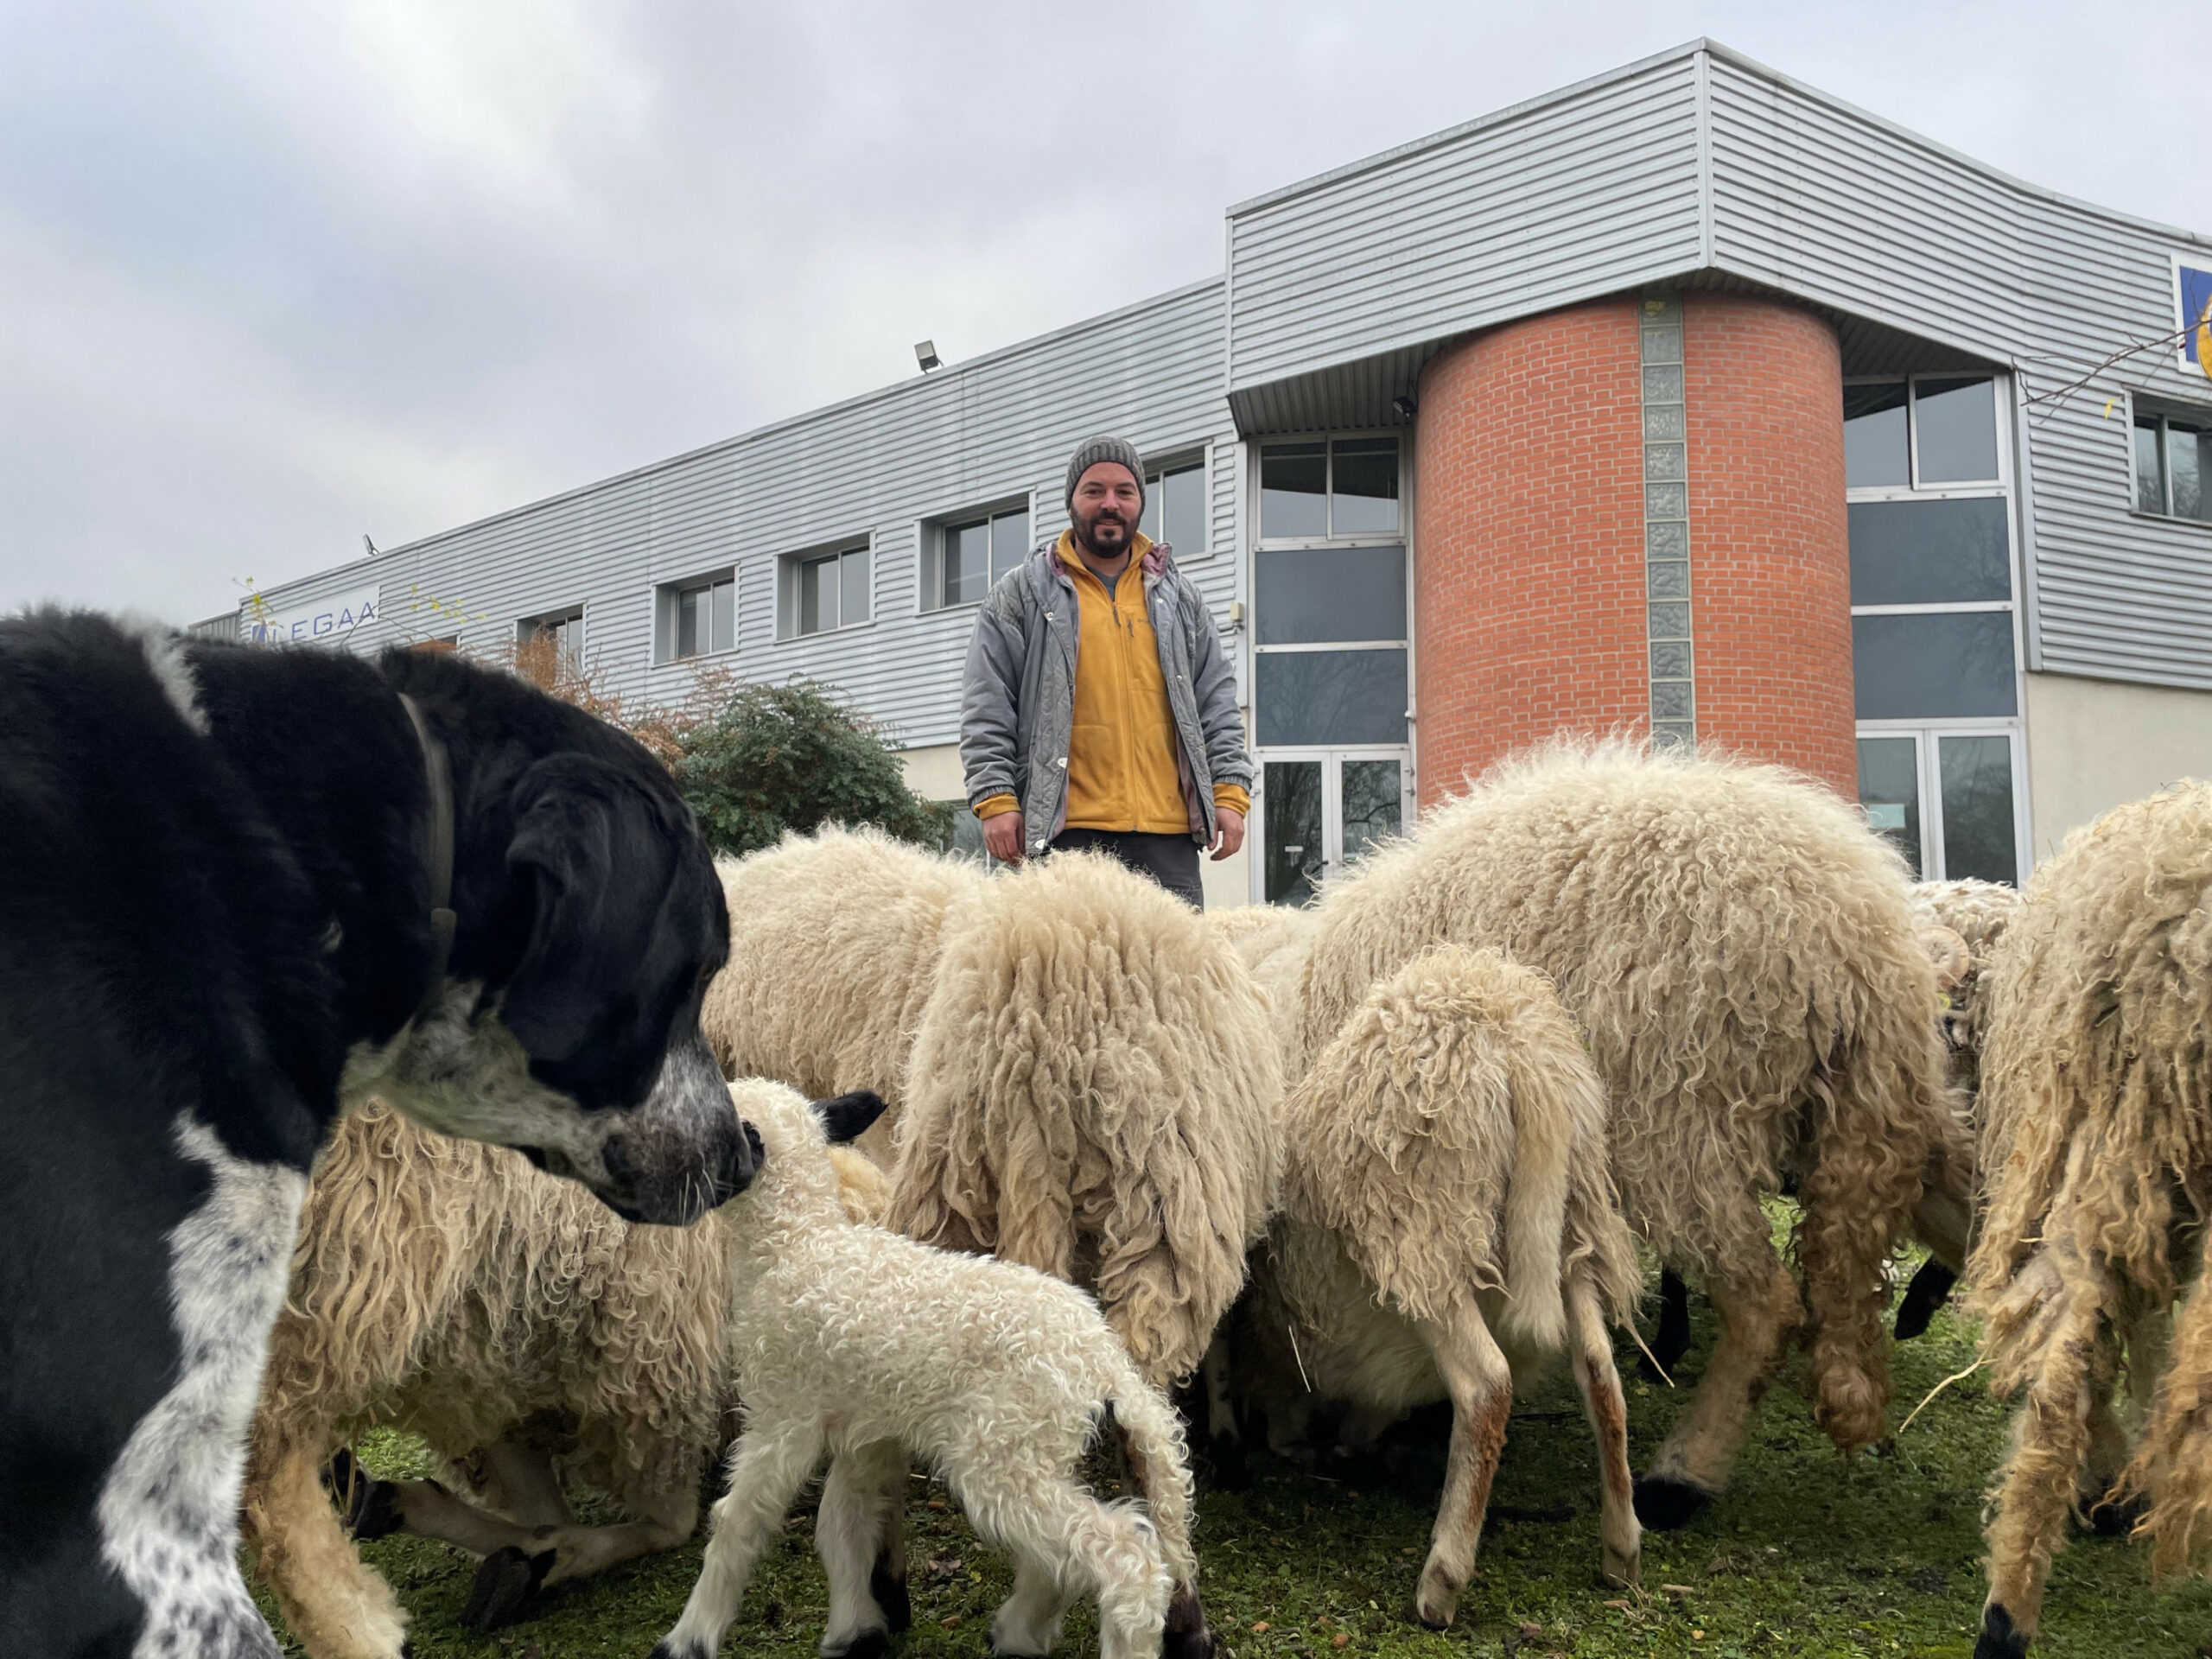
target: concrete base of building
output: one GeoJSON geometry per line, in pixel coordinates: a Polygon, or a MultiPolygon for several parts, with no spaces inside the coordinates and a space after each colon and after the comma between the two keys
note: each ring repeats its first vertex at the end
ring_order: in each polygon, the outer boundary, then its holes
{"type": "Polygon", "coordinates": [[[2025,674],[2028,766],[2034,859],[2038,864],[2055,852],[2067,834],[2115,806],[2186,778],[2212,779],[2212,692],[2155,687],[2045,673],[2025,674]]]}

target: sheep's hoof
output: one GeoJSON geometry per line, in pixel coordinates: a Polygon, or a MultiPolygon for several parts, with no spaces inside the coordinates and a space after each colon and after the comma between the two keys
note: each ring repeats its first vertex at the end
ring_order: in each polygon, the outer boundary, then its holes
{"type": "Polygon", "coordinates": [[[1932,1257],[1917,1270],[1901,1301],[1893,1325],[1894,1338],[1900,1341],[1912,1339],[1924,1333],[1935,1313],[1945,1305],[1956,1281],[1956,1274],[1932,1257]]]}
{"type": "Polygon", "coordinates": [[[1195,1588],[1184,1584],[1175,1589],[1165,1618],[1161,1646],[1162,1659],[1211,1659],[1216,1645],[1195,1588]]]}
{"type": "Polygon", "coordinates": [[[686,1644],[680,1646],[669,1638],[663,1638],[652,1650],[648,1659],[713,1659],[713,1656],[703,1649],[686,1644]]]}
{"type": "Polygon", "coordinates": [[[903,1573],[895,1575],[880,1561],[871,1568],[869,1589],[871,1595],[886,1615],[888,1629],[893,1633],[904,1632],[912,1626],[912,1612],[907,1582],[903,1573]]]}
{"type": "Polygon", "coordinates": [[[1602,1564],[1599,1576],[1600,1584],[1605,1587],[1617,1590],[1635,1588],[1640,1584],[1640,1555],[1637,1554],[1624,1554],[1608,1547],[1604,1549],[1602,1564]]]}
{"type": "Polygon", "coordinates": [[[1637,1516],[1643,1527],[1663,1531],[1675,1530],[1684,1527],[1710,1503],[1713,1495],[1686,1482],[1665,1477],[1648,1476],[1636,1481],[1633,1499],[1637,1516]]]}
{"type": "Polygon", "coordinates": [[[1999,1603],[1985,1607],[1981,1630],[1974,1650],[1974,1659],[2024,1659],[2030,1639],[2018,1632],[2008,1611],[1999,1603]]]}
{"type": "Polygon", "coordinates": [[[818,1649],[820,1659],[880,1659],[889,1649],[889,1633],[881,1629],[870,1629],[859,1633],[842,1647],[823,1646],[818,1649]]]}
{"type": "Polygon", "coordinates": [[[1213,1484],[1219,1490],[1229,1491],[1247,1491],[1252,1485],[1252,1476],[1249,1459],[1241,1440],[1233,1435],[1212,1435],[1208,1443],[1208,1458],[1211,1469],[1213,1484]]]}
{"type": "Polygon", "coordinates": [[[462,1626],[479,1636],[517,1621],[538,1592],[555,1560],[555,1552],[550,1549],[531,1556],[512,1545],[486,1556],[480,1566],[461,1616],[462,1626]]]}

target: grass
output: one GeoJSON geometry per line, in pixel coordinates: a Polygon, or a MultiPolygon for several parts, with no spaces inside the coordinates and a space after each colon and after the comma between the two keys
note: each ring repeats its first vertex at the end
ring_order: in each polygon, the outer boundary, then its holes
{"type": "MultiPolygon", "coordinates": [[[[1207,1608],[1230,1659],[1458,1659],[1461,1656],[1759,1659],[1841,1655],[1967,1659],[1981,1599],[1980,1504],[2002,1447],[2006,1414],[1975,1375],[1947,1389],[1890,1447],[1845,1464],[1809,1422],[1797,1359],[1767,1397],[1728,1493],[1683,1532],[1644,1535],[1642,1592],[1630,1598],[1598,1587],[1595,1462],[1571,1385],[1554,1381],[1517,1401],[1478,1569],[1449,1632],[1428,1633],[1402,1618],[1433,1521],[1433,1489],[1363,1490],[1348,1465],[1327,1465],[1335,1480],[1259,1455],[1250,1491],[1202,1494],[1200,1544],[1207,1608]]],[[[699,1565],[699,1541],[549,1595],[539,1617],[481,1641],[455,1625],[474,1572],[471,1558],[434,1541],[393,1537],[363,1549],[410,1608],[416,1659],[580,1659],[585,1656],[644,1656],[678,1614],[699,1565]]],[[[2075,1533],[2054,1567],[2037,1654],[2051,1659],[2189,1659],[2212,1634],[2212,1584],[2152,1591],[2141,1547],[2075,1533]]],[[[898,1651],[907,1659],[978,1659],[992,1610],[1010,1587],[1005,1564],[978,1548],[940,1489],[916,1478],[908,1516],[916,1627],[898,1651]]],[[[810,1511],[794,1515],[758,1573],[724,1652],[811,1659],[826,1611],[810,1511]]],[[[1896,1421],[1974,1356],[1971,1328],[1940,1314],[1926,1337],[1895,1350],[1896,1421]]],[[[1643,1467],[1673,1420],[1681,1392],[1629,1380],[1632,1460],[1643,1467]]],[[[427,1471],[420,1443],[386,1434],[363,1449],[365,1462],[385,1474],[427,1471]]],[[[1096,1652],[1087,1609],[1077,1610],[1061,1652],[1096,1652]]],[[[1700,1302],[1698,1345],[1683,1363],[1693,1380],[1712,1334],[1700,1302]]],[[[1421,1468],[1431,1461],[1416,1447],[1395,1459],[1421,1468]]],[[[1629,1378],[1637,1354],[1624,1340],[1619,1363],[1629,1378]]]]}

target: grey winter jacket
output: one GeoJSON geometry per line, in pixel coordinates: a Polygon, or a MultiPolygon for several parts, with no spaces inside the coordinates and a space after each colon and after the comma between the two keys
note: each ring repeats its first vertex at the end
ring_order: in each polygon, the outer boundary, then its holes
{"type": "MultiPolygon", "coordinates": [[[[963,679],[961,747],[966,794],[971,808],[990,797],[1012,792],[1020,803],[1029,853],[1039,853],[1065,827],[1066,785],[1079,631],[1077,590],[1053,556],[1058,537],[1040,544],[1021,565],[997,581],[983,601],[968,653],[963,679]]],[[[1159,543],[1148,551],[1140,569],[1176,731],[1179,778],[1194,841],[1209,845],[1216,834],[1212,786],[1218,782],[1251,788],[1255,768],[1246,748],[1231,669],[1205,601],[1173,563],[1171,547],[1159,543]]]]}

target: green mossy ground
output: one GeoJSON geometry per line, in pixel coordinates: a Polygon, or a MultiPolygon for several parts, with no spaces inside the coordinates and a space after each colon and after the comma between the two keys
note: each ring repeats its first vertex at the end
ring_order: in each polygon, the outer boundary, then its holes
{"type": "MultiPolygon", "coordinates": [[[[1200,1541],[1208,1611],[1232,1659],[1446,1659],[1446,1656],[1711,1656],[1713,1659],[1865,1654],[1967,1659],[1981,1597],[1980,1513],[1984,1486],[2000,1454],[2006,1414],[1974,1375],[1942,1393],[1891,1447],[1846,1464],[1810,1424],[1798,1359],[1766,1399],[1726,1497],[1681,1533],[1645,1535],[1642,1593],[1626,1599],[1597,1586],[1596,1484],[1592,1451],[1571,1388],[1561,1379],[1517,1401],[1479,1564],[1452,1630],[1430,1634],[1402,1617],[1426,1546],[1434,1497],[1411,1480],[1383,1491],[1333,1480],[1260,1455],[1251,1491],[1204,1494],[1200,1541]]],[[[365,1547],[410,1611],[417,1659],[642,1659],[678,1614],[700,1561],[698,1541],[548,1596],[540,1616],[481,1641],[456,1628],[474,1562],[442,1543],[397,1537],[365,1547]]],[[[2056,1563],[2037,1653],[2051,1659],[2190,1659],[2212,1636],[2212,1585],[2152,1592],[2141,1547],[2076,1533],[2056,1563]]],[[[896,1651],[910,1659],[980,1659],[991,1611],[1010,1586],[1004,1563],[980,1549],[938,1488],[915,1479],[908,1516],[916,1628],[896,1651]]],[[[809,1512],[795,1515],[758,1574],[724,1652],[812,1659],[826,1607],[809,1512]]],[[[1974,1357],[1971,1329],[1940,1314],[1927,1337],[1896,1349],[1897,1419],[1974,1357]]],[[[1665,1433],[1682,1395],[1660,1384],[1629,1381],[1632,1460],[1641,1468],[1665,1433]]],[[[367,1463],[386,1474],[423,1471],[420,1445],[387,1434],[364,1449],[367,1463]]],[[[1077,1611],[1061,1652],[1096,1653],[1088,1611],[1077,1611]]],[[[1677,1382],[1694,1381],[1712,1332],[1700,1299],[1698,1340],[1677,1382]]],[[[1624,1343],[1620,1364],[1630,1378],[1637,1355],[1624,1343]]]]}

